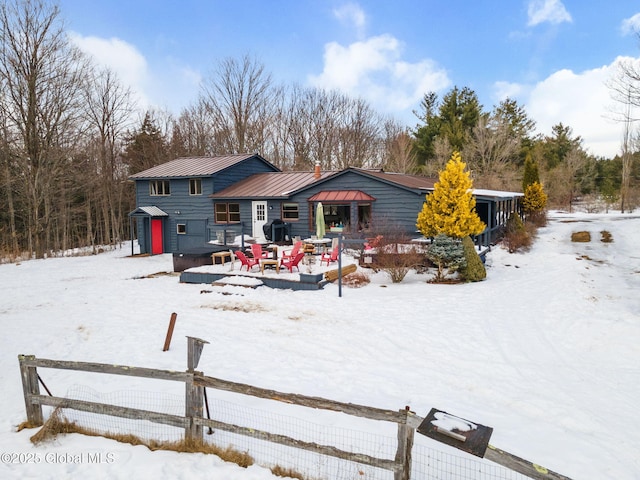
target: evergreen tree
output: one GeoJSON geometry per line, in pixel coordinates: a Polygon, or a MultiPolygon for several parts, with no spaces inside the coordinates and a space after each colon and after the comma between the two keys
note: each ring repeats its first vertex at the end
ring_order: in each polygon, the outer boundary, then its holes
{"type": "Polygon", "coordinates": [[[528,186],[536,182],[540,182],[539,175],[538,165],[528,152],[525,158],[524,171],[522,185],[523,192],[525,192],[528,186]]]}
{"type": "Polygon", "coordinates": [[[541,226],[546,223],[546,219],[545,210],[547,202],[547,195],[544,191],[543,186],[538,182],[534,182],[526,188],[524,193],[523,206],[525,212],[527,216],[528,221],[536,225],[541,226]]]}
{"type": "Polygon", "coordinates": [[[526,158],[526,154],[532,149],[534,140],[533,137],[535,131],[536,125],[535,121],[529,118],[524,107],[520,105],[514,99],[506,98],[494,109],[494,115],[498,118],[500,123],[505,123],[508,125],[510,138],[519,140],[520,148],[518,163],[519,165],[526,158]]]}
{"type": "Polygon", "coordinates": [[[477,124],[482,114],[482,108],[475,92],[467,87],[461,88],[455,87],[446,94],[440,103],[437,95],[433,92],[426,94],[421,102],[422,114],[416,114],[424,124],[417,127],[414,133],[415,141],[414,145],[416,157],[419,165],[425,165],[436,157],[436,140],[445,141],[455,150],[462,151],[468,141],[473,129],[477,124]]]}
{"type": "Polygon", "coordinates": [[[525,212],[531,214],[531,213],[535,214],[541,212],[545,209],[547,201],[547,196],[541,184],[537,181],[526,187],[524,194],[523,205],[525,212]]]}
{"type": "Polygon", "coordinates": [[[466,267],[466,261],[464,251],[462,244],[459,240],[443,234],[440,234],[435,237],[433,242],[429,246],[426,254],[427,258],[435,264],[437,268],[436,274],[432,281],[435,283],[439,283],[443,282],[448,274],[453,273],[459,269],[466,267]]]}
{"type": "Polygon", "coordinates": [[[581,148],[582,138],[578,136],[574,138],[572,128],[559,123],[559,124],[552,126],[552,136],[546,136],[542,145],[543,149],[543,153],[549,170],[553,169],[565,161],[565,159],[571,150],[581,148]]]}
{"type": "Polygon", "coordinates": [[[476,202],[472,192],[472,181],[468,171],[465,171],[466,164],[462,161],[459,153],[455,151],[444,169],[440,174],[439,181],[435,184],[433,193],[427,195],[426,200],[421,211],[418,215],[416,225],[419,231],[426,237],[431,237],[441,234],[460,239],[466,236],[479,234],[484,230],[485,226],[475,211],[476,202]]]}
{"type": "Polygon", "coordinates": [[[460,274],[463,279],[468,282],[475,282],[483,280],[486,278],[486,269],[478,253],[470,236],[463,237],[462,244],[466,265],[460,269],[460,274]]]}
{"type": "Polygon", "coordinates": [[[167,161],[167,149],[164,137],[156,123],[148,111],[145,116],[139,131],[134,132],[128,137],[124,157],[125,161],[129,166],[129,173],[133,174],[163,163],[167,161]]]}
{"type": "Polygon", "coordinates": [[[440,135],[444,135],[455,150],[460,151],[464,148],[472,129],[476,126],[481,115],[482,108],[474,91],[467,87],[461,89],[455,88],[443,98],[439,114],[441,124],[440,131],[440,135]]]}

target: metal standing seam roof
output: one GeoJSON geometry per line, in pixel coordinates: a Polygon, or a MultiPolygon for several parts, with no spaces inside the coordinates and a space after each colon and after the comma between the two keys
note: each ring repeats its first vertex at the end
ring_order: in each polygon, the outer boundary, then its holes
{"type": "Polygon", "coordinates": [[[296,191],[315,182],[328,177],[336,172],[322,172],[319,179],[315,177],[314,172],[271,172],[255,174],[250,177],[211,195],[210,198],[286,198],[296,191]]]}
{"type": "Polygon", "coordinates": [[[142,206],[137,208],[128,215],[134,216],[143,215],[148,215],[152,217],[168,216],[168,214],[156,206],[142,206]]]}
{"type": "Polygon", "coordinates": [[[326,190],[318,193],[309,198],[309,201],[330,202],[335,202],[339,201],[341,202],[364,201],[375,201],[375,198],[359,190],[326,190]]]}
{"type": "Polygon", "coordinates": [[[189,177],[206,176],[214,174],[254,156],[258,154],[232,154],[228,155],[211,157],[182,157],[162,164],[129,176],[130,179],[161,178],[189,177]]]}
{"type": "Polygon", "coordinates": [[[374,177],[412,189],[433,189],[437,179],[422,176],[399,173],[392,173],[375,170],[370,170],[358,169],[363,173],[374,177]]]}

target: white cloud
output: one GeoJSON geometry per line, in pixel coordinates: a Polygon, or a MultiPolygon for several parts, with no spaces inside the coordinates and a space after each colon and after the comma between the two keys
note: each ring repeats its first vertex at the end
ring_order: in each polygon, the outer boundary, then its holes
{"type": "Polygon", "coordinates": [[[494,83],[493,90],[492,99],[496,105],[507,98],[513,99],[519,97],[521,97],[527,93],[527,87],[521,84],[508,82],[504,81],[499,81],[494,83]]]}
{"type": "Polygon", "coordinates": [[[640,12],[631,17],[626,19],[622,21],[621,30],[623,35],[633,34],[640,31],[640,12]]]}
{"type": "Polygon", "coordinates": [[[528,26],[535,26],[542,23],[548,22],[554,24],[559,24],[565,22],[572,22],[572,17],[566,9],[561,0],[530,0],[528,6],[528,26]]]}
{"type": "Polygon", "coordinates": [[[354,97],[362,97],[378,108],[387,113],[409,110],[416,106],[426,92],[442,90],[451,84],[445,70],[429,59],[414,63],[402,60],[402,43],[390,35],[382,35],[351,44],[345,47],[335,42],[329,43],[325,47],[323,72],[319,75],[309,77],[309,83],[316,87],[329,90],[336,89],[354,97]]]}
{"type": "Polygon", "coordinates": [[[339,8],[333,10],[334,15],[343,23],[350,27],[354,27],[356,29],[359,38],[363,36],[365,32],[366,22],[366,15],[359,5],[353,3],[349,3],[339,8]]]}
{"type": "Polygon", "coordinates": [[[536,121],[538,132],[547,135],[551,135],[551,126],[561,123],[572,128],[574,136],[580,136],[584,141],[583,145],[591,154],[611,158],[620,152],[623,125],[613,119],[616,105],[612,98],[610,88],[606,85],[615,74],[618,63],[624,59],[618,58],[612,64],[578,73],[566,69],[558,71],[532,87],[526,103],[526,110],[530,117],[536,121]]]}
{"type": "Polygon", "coordinates": [[[202,79],[201,73],[188,66],[184,65],[179,59],[168,57],[164,58],[161,65],[162,71],[159,73],[153,70],[142,53],[134,46],[118,38],[107,39],[90,36],[85,37],[72,32],[70,36],[71,41],[81,50],[92,57],[95,63],[100,66],[107,67],[116,73],[123,86],[130,89],[134,99],[141,110],[152,108],[167,109],[176,114],[195,97],[202,79]]]}
{"type": "Polygon", "coordinates": [[[118,38],[105,39],[91,36],[84,36],[71,32],[70,37],[71,41],[82,51],[91,56],[97,65],[106,67],[115,72],[124,86],[131,89],[136,100],[144,107],[148,106],[150,102],[145,93],[149,84],[150,75],[145,57],[132,45],[118,38]]]}

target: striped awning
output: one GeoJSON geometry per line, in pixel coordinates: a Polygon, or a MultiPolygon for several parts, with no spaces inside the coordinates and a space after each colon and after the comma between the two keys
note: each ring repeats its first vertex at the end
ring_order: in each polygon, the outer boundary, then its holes
{"type": "Polygon", "coordinates": [[[375,198],[359,190],[336,190],[334,191],[321,191],[309,198],[309,201],[314,202],[366,202],[375,201],[375,198]]]}

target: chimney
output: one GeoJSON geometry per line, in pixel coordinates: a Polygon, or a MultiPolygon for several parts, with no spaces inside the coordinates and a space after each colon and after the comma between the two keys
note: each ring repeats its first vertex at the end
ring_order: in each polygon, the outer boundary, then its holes
{"type": "Polygon", "coordinates": [[[314,176],[315,179],[319,179],[321,176],[321,172],[320,163],[318,159],[315,163],[314,176]]]}

